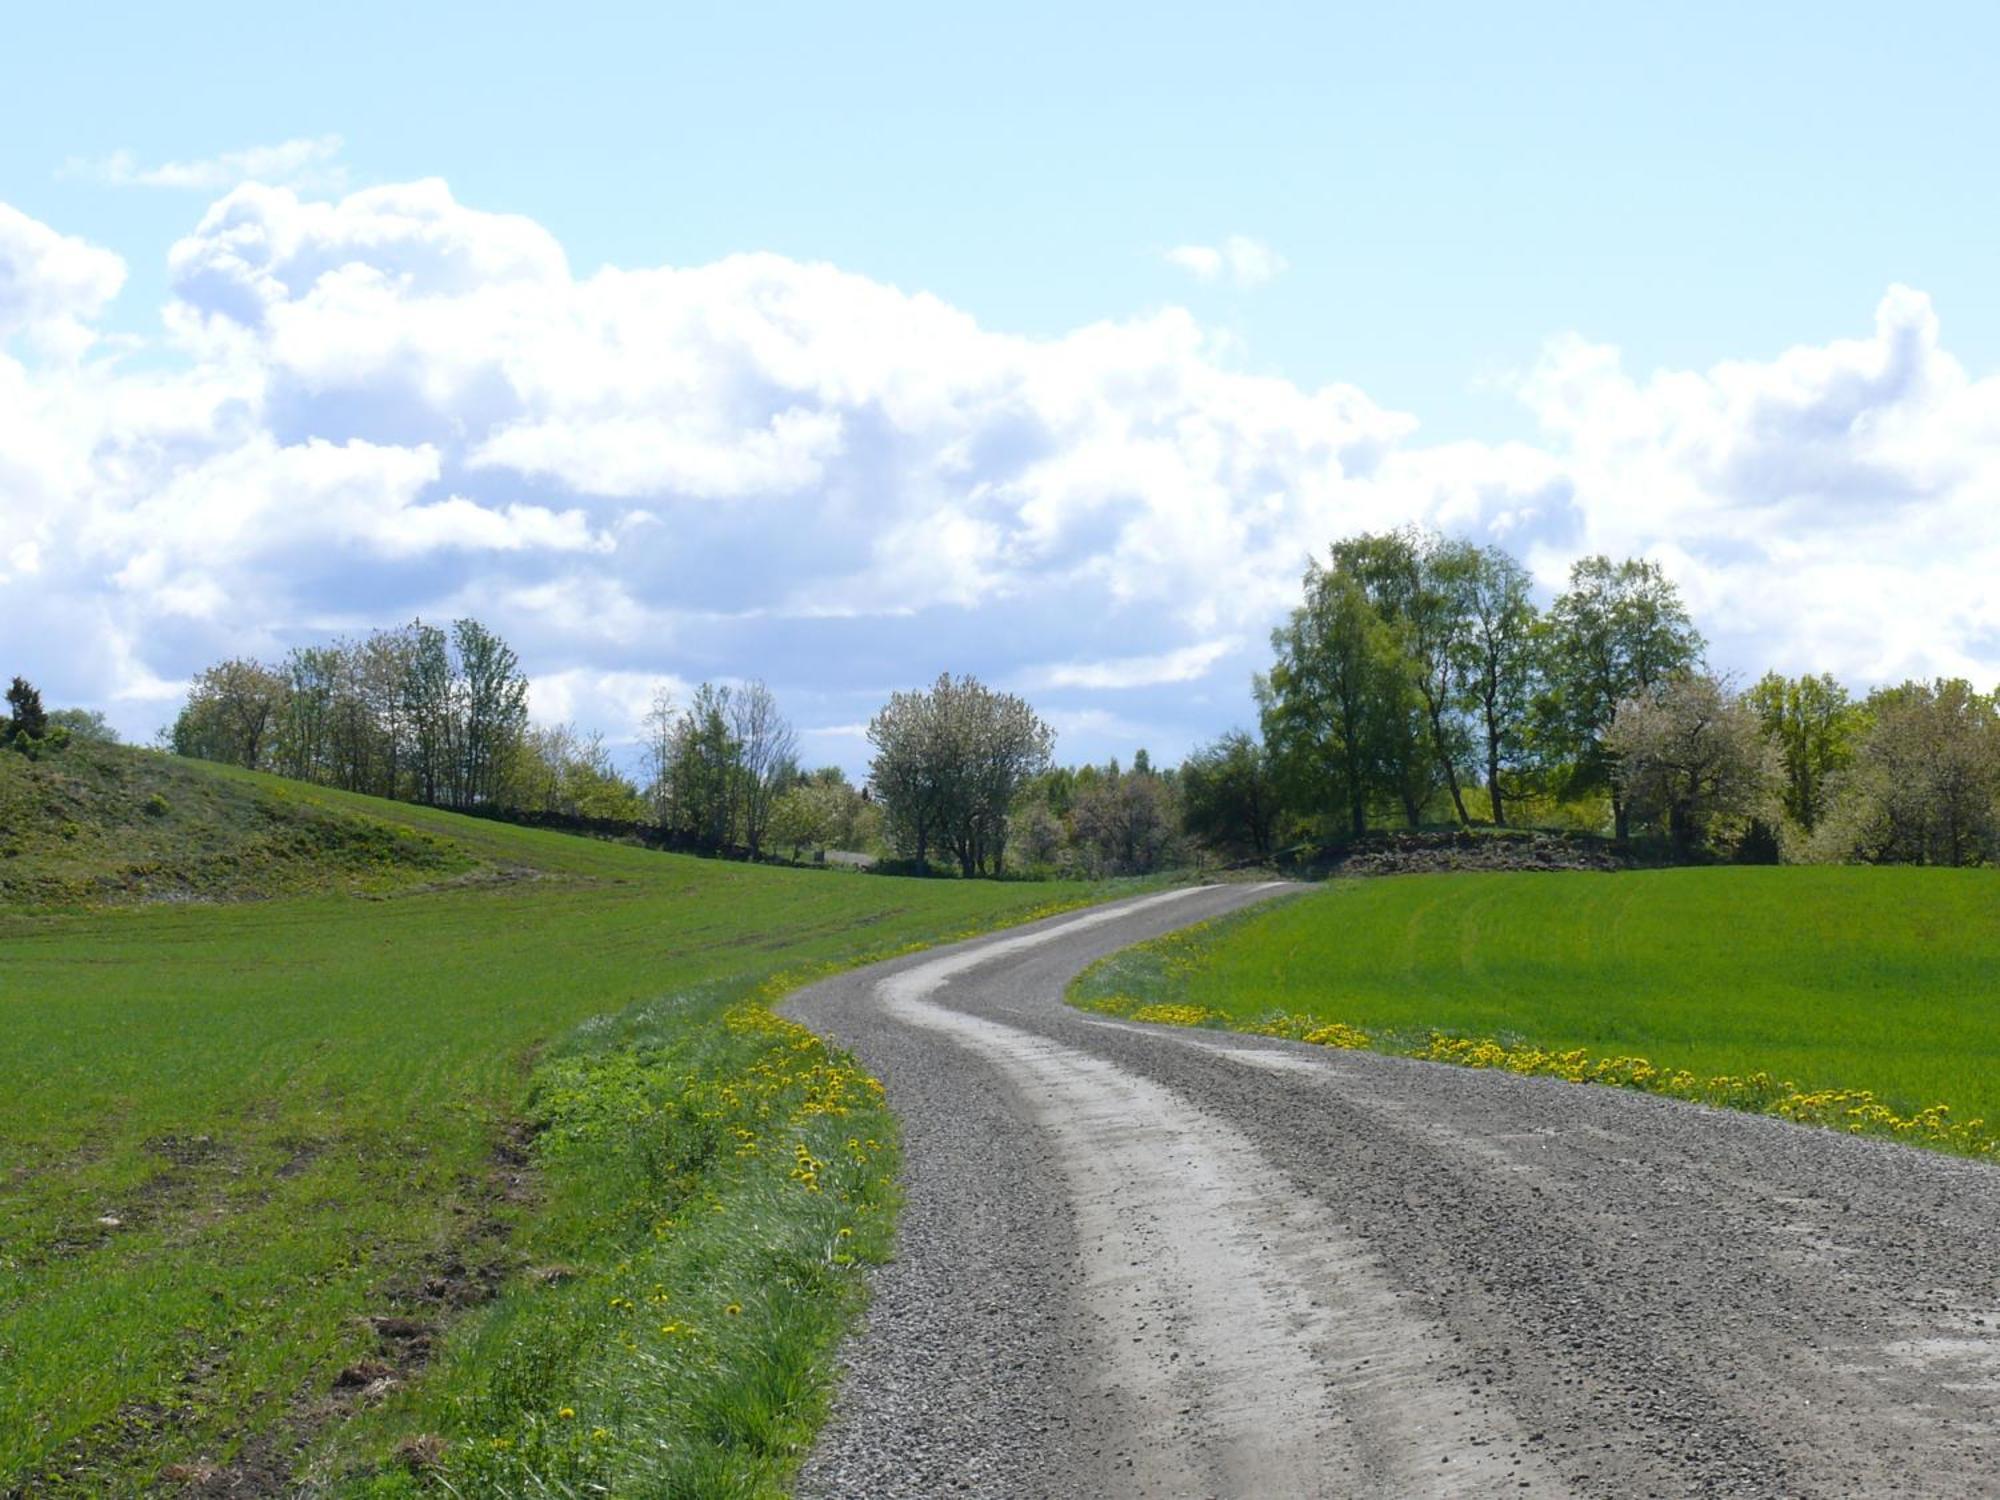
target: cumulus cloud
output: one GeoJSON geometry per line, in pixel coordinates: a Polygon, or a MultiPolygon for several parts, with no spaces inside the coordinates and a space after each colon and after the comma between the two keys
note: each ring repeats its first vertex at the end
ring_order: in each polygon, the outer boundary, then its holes
{"type": "Polygon", "coordinates": [[[346,171],[338,160],[344,144],[339,134],[329,134],[219,153],[211,157],[143,166],[132,152],[124,149],[99,158],[70,158],[61,170],[64,176],[86,178],[111,185],[218,192],[249,180],[314,191],[339,191],[346,185],[346,171]]]}
{"type": "Polygon", "coordinates": [[[1065,754],[1129,753],[1132,734],[1167,756],[1245,716],[1264,631],[1295,601],[1303,561],[1340,534],[1416,521],[1511,547],[1551,586],[1584,551],[1649,552],[1683,585],[1724,666],[1832,669],[1860,681],[1929,670],[2000,676],[1999,378],[1974,379],[1947,353],[1929,301],[1895,287],[1863,335],[1696,371],[1631,374],[1614,348],[1563,336],[1512,382],[1534,435],[1512,443],[1433,442],[1358,389],[1245,374],[1213,333],[1180,308],[1033,339],[984,328],[959,308],[826,265],[750,253],[699,266],[573,271],[560,243],[533,220],[472,209],[433,180],[318,200],[266,183],[233,187],[167,255],[173,286],[163,343],[138,362],[91,341],[124,270],[117,257],[0,207],[0,465],[0,582],[24,614],[73,622],[29,663],[59,701],[147,703],[212,658],[402,619],[478,613],[512,639],[539,680],[537,710],[620,733],[655,678],[767,677],[823,752],[856,763],[866,750],[851,733],[890,691],[952,669],[1030,688],[1070,735],[1065,754]]]}
{"type": "Polygon", "coordinates": [[[1189,244],[1176,247],[1166,252],[1166,260],[1206,283],[1227,279],[1239,288],[1250,289],[1269,282],[1288,268],[1289,262],[1269,245],[1248,236],[1230,235],[1218,245],[1189,244]]]}
{"type": "Polygon", "coordinates": [[[74,237],[62,235],[6,204],[0,202],[0,348],[12,337],[23,337],[40,346],[43,351],[71,357],[82,353],[96,339],[89,325],[119,291],[127,272],[121,257],[74,237]]]}

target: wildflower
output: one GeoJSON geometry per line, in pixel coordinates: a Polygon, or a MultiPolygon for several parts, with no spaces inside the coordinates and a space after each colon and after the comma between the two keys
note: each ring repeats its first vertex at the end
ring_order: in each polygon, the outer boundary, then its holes
{"type": "Polygon", "coordinates": [[[574,1419],[576,1414],[574,1409],[568,1406],[564,1406],[559,1409],[558,1414],[559,1418],[565,1420],[570,1420],[574,1419]]]}
{"type": "Polygon", "coordinates": [[[724,1308],[725,1314],[732,1317],[740,1316],[742,1309],[741,1304],[732,1302],[724,1308]]]}

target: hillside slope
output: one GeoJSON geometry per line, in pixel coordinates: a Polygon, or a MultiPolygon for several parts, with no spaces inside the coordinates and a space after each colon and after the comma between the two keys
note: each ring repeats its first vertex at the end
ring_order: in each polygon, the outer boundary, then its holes
{"type": "Polygon", "coordinates": [[[266,776],[252,776],[133,747],[77,744],[40,760],[0,753],[0,906],[54,906],[241,899],[326,890],[379,891],[493,872],[493,863],[462,841],[394,815],[394,804],[373,803],[367,812],[313,788],[266,776]]]}

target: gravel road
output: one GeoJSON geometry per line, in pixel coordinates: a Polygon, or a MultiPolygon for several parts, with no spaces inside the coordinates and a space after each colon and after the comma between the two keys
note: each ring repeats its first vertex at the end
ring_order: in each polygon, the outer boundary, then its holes
{"type": "Polygon", "coordinates": [[[796,996],[791,1013],[856,1052],[883,1081],[905,1128],[907,1198],[896,1261],[876,1272],[867,1326],[851,1343],[835,1415],[801,1478],[805,1497],[1329,1496],[2000,1496],[2000,1168],[1625,1092],[1089,1016],[1061,1004],[1067,981],[1100,955],[1274,894],[1270,887],[1225,886],[1153,896],[853,972],[796,996]]]}

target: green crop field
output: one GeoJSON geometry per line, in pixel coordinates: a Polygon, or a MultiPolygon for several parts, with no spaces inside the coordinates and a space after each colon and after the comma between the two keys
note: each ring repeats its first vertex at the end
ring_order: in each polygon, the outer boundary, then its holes
{"type": "Polygon", "coordinates": [[[1901,1114],[1943,1101],[1957,1118],[2000,1121],[2000,871],[1909,868],[1742,867],[1619,873],[1442,874],[1345,881],[1115,957],[1086,975],[1073,993],[1082,1003],[1129,1011],[1140,1003],[1185,1006],[1211,1023],[1248,1028],[1284,1015],[1358,1026],[1391,1050],[1420,1050],[1432,1030],[1553,1050],[1585,1049],[1594,1057],[1635,1056],[1705,1076],[1769,1073],[1809,1090],[1870,1089],[1901,1114]]]}
{"type": "Polygon", "coordinates": [[[0,1494],[264,1493],[298,1472],[330,1492],[763,1494],[781,1482],[820,1410],[831,1345],[858,1295],[854,1265],[883,1248],[893,1202],[894,1134],[870,1083],[765,1005],[806,973],[1035,914],[1099,894],[1086,888],[888,878],[732,865],[523,830],[125,751],[81,750],[38,766],[1,756],[0,1059],[0,1494]]]}

